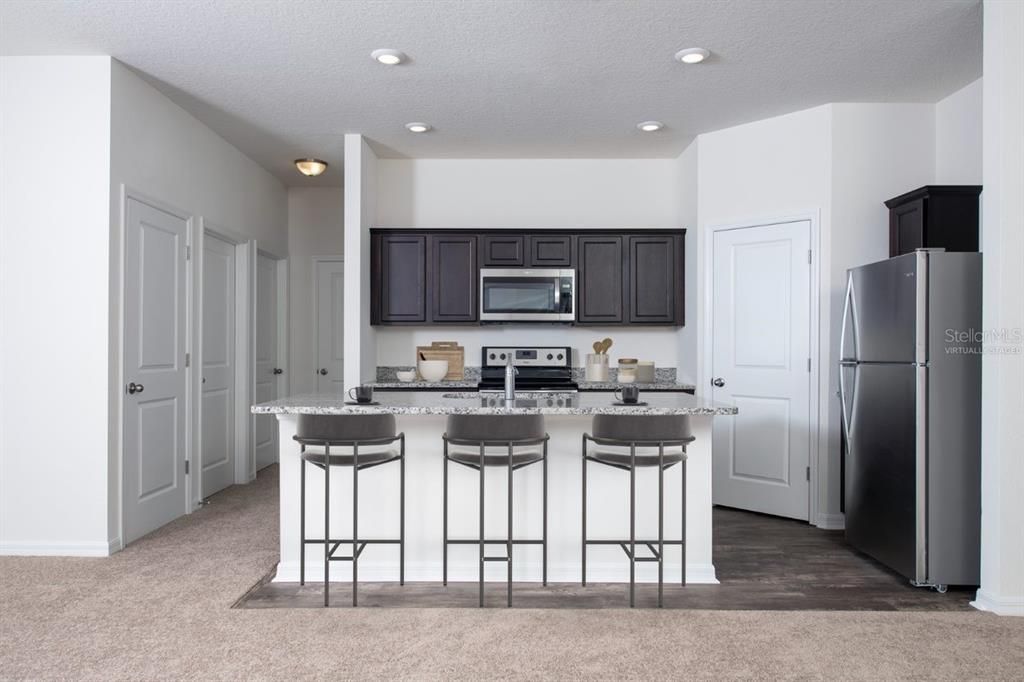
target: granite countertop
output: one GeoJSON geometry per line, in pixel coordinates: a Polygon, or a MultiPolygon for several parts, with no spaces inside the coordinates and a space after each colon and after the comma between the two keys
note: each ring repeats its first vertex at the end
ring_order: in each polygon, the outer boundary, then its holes
{"type": "Polygon", "coordinates": [[[449,393],[407,391],[376,396],[379,405],[346,405],[344,396],[332,393],[306,394],[292,396],[253,406],[250,410],[256,414],[394,414],[399,415],[506,414],[581,415],[608,414],[724,416],[737,414],[737,408],[731,405],[712,401],[685,393],[660,393],[640,396],[647,405],[615,406],[611,395],[599,393],[520,393],[513,405],[506,405],[501,395],[461,391],[449,393]]]}
{"type": "MultiPolygon", "coordinates": [[[[447,388],[456,389],[476,389],[478,385],[478,380],[446,380],[441,382],[418,381],[407,382],[395,381],[385,381],[369,382],[365,385],[378,389],[408,389],[406,390],[447,388]]],[[[659,381],[651,383],[632,383],[642,391],[672,391],[695,390],[695,384],[659,381]]],[[[614,391],[625,385],[614,381],[597,382],[579,381],[578,385],[580,391],[614,391]]]]}

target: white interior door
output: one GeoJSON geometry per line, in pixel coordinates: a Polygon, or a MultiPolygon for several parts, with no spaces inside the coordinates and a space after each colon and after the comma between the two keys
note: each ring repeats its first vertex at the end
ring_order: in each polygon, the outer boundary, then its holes
{"type": "Polygon", "coordinates": [[[344,288],[343,265],[342,261],[316,261],[316,313],[317,337],[317,387],[319,392],[344,392],[343,377],[343,332],[344,288]]]}
{"type": "MultiPolygon", "coordinates": [[[[278,294],[277,261],[260,252],[257,258],[256,285],[257,293],[254,396],[257,404],[278,398],[278,377],[282,371],[278,366],[278,294]]],[[[276,418],[272,415],[254,415],[254,445],[255,465],[257,470],[276,462],[278,454],[276,418]]]]}
{"type": "Polygon", "coordinates": [[[232,484],[234,480],[236,363],[235,358],[235,246],[207,231],[204,237],[203,260],[203,299],[201,409],[201,496],[206,498],[232,484]]]}
{"type": "Polygon", "coordinates": [[[809,518],[810,387],[810,222],[797,222],[715,231],[713,239],[713,269],[711,398],[736,404],[740,413],[733,418],[714,421],[713,503],[804,520],[809,518]]]}
{"type": "Polygon", "coordinates": [[[187,446],[186,415],[187,372],[185,363],[187,324],[186,271],[188,224],[186,220],[129,197],[126,204],[125,266],[124,373],[126,394],[124,404],[124,542],[131,542],[187,512],[188,504],[186,469],[187,446]]]}

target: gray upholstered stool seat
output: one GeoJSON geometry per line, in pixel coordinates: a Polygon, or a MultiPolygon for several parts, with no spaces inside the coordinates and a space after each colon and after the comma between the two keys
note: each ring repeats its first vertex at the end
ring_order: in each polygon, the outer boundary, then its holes
{"type": "Polygon", "coordinates": [[[634,605],[636,561],[656,562],[658,566],[658,606],[662,606],[663,582],[664,545],[680,545],[682,552],[682,583],[685,584],[686,556],[685,547],[686,507],[686,446],[694,440],[687,415],[619,415],[595,415],[592,425],[593,435],[584,433],[582,456],[583,461],[582,558],[582,583],[586,585],[587,545],[619,545],[630,562],[630,607],[634,605]],[[593,462],[629,472],[630,526],[630,538],[621,540],[589,540],[587,534],[587,462],[593,462]],[[658,532],[656,538],[645,539],[636,537],[636,470],[642,467],[658,468],[658,532]],[[680,463],[682,507],[682,536],[680,540],[665,540],[664,535],[664,471],[680,463]],[[645,546],[652,556],[638,557],[637,545],[645,546]],[[596,450],[588,452],[588,443],[595,443],[596,450]]]}
{"type": "Polygon", "coordinates": [[[352,561],[352,594],[353,606],[357,606],[358,560],[367,544],[397,544],[399,548],[399,568],[400,584],[404,584],[404,464],[405,445],[404,434],[397,433],[394,415],[299,415],[294,439],[301,444],[300,550],[300,584],[304,584],[306,544],[320,544],[324,545],[324,606],[329,606],[329,578],[331,561],[352,561]],[[358,538],[358,471],[398,460],[400,466],[399,525],[399,537],[379,539],[358,538]],[[332,467],[349,467],[353,468],[352,487],[353,525],[351,538],[335,538],[330,535],[330,471],[332,467]],[[324,538],[306,538],[306,467],[308,463],[324,471],[324,538]],[[351,554],[347,556],[335,556],[340,545],[351,545],[351,554]],[[398,448],[392,447],[397,440],[398,448]]]}
{"type": "Polygon", "coordinates": [[[484,567],[486,561],[504,561],[507,565],[507,602],[511,607],[513,545],[541,544],[543,555],[543,581],[546,585],[547,551],[547,436],[542,415],[450,415],[447,420],[444,442],[443,517],[443,584],[447,584],[448,551],[450,544],[471,544],[479,546],[479,605],[483,607],[484,567]],[[451,539],[448,533],[448,465],[450,461],[479,471],[479,533],[476,539],[451,539]],[[515,471],[535,463],[543,463],[543,539],[513,539],[513,480],[515,471]],[[485,490],[485,470],[490,467],[507,469],[507,524],[507,538],[484,540],[485,490]],[[503,545],[506,549],[506,556],[485,556],[485,545],[503,545]]]}

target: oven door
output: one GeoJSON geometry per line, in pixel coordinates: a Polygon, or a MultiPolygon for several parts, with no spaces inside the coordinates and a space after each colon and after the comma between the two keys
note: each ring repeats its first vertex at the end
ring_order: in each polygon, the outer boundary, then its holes
{"type": "Polygon", "coordinates": [[[575,271],[571,269],[501,269],[485,268],[480,270],[480,321],[502,322],[517,321],[541,321],[570,322],[575,320],[575,271]]]}

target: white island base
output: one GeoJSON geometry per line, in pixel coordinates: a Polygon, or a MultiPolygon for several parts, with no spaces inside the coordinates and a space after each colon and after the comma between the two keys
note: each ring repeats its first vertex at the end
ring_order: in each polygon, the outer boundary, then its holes
{"type": "MultiPolygon", "coordinates": [[[[442,576],[442,504],[444,415],[397,415],[398,430],[406,435],[406,511],[405,576],[407,581],[440,581],[442,576]]],[[[581,434],[590,430],[590,415],[548,415],[545,424],[550,437],[548,456],[548,582],[579,582],[581,578],[581,434]]],[[[687,448],[687,537],[686,575],[688,583],[717,583],[712,557],[712,415],[691,415],[694,442],[687,448]]],[[[280,561],[274,581],[299,581],[300,533],[300,446],[294,441],[296,414],[279,414],[280,468],[280,561]]],[[[629,473],[590,462],[588,466],[588,539],[621,539],[629,537],[629,473]]],[[[397,462],[359,472],[359,535],[368,538],[399,537],[399,466],[397,462]]],[[[479,472],[450,462],[449,467],[449,538],[478,538],[479,472]]],[[[542,466],[538,463],[514,472],[514,538],[542,538],[542,466]]],[[[486,538],[505,538],[507,527],[507,469],[491,466],[485,470],[486,538]]],[[[331,537],[352,537],[352,468],[336,467],[331,470],[331,537]]],[[[637,470],[636,538],[657,538],[657,467],[637,470]]],[[[588,582],[629,582],[629,562],[618,545],[588,547],[588,582]]],[[[359,581],[398,581],[398,545],[367,545],[359,560],[359,581]]],[[[322,537],[324,480],[322,469],[307,464],[306,537],[322,537]]],[[[678,539],[682,522],[680,466],[665,471],[665,539],[678,539]]],[[[449,581],[478,581],[479,551],[476,545],[449,546],[449,581]]],[[[516,545],[513,552],[514,581],[541,581],[541,546],[516,545]]],[[[323,581],[323,545],[307,545],[305,575],[306,581],[323,581]]],[[[680,581],[680,547],[665,546],[665,584],[680,581]]],[[[507,568],[505,562],[486,562],[486,581],[505,581],[507,568]]],[[[637,582],[657,582],[657,563],[637,563],[637,582]]],[[[351,581],[350,562],[331,562],[331,581],[351,581]]],[[[487,545],[487,556],[505,556],[505,545],[487,545]]],[[[350,555],[350,547],[341,546],[336,555],[350,555]]],[[[637,547],[638,556],[648,556],[646,548],[637,547]]]]}

